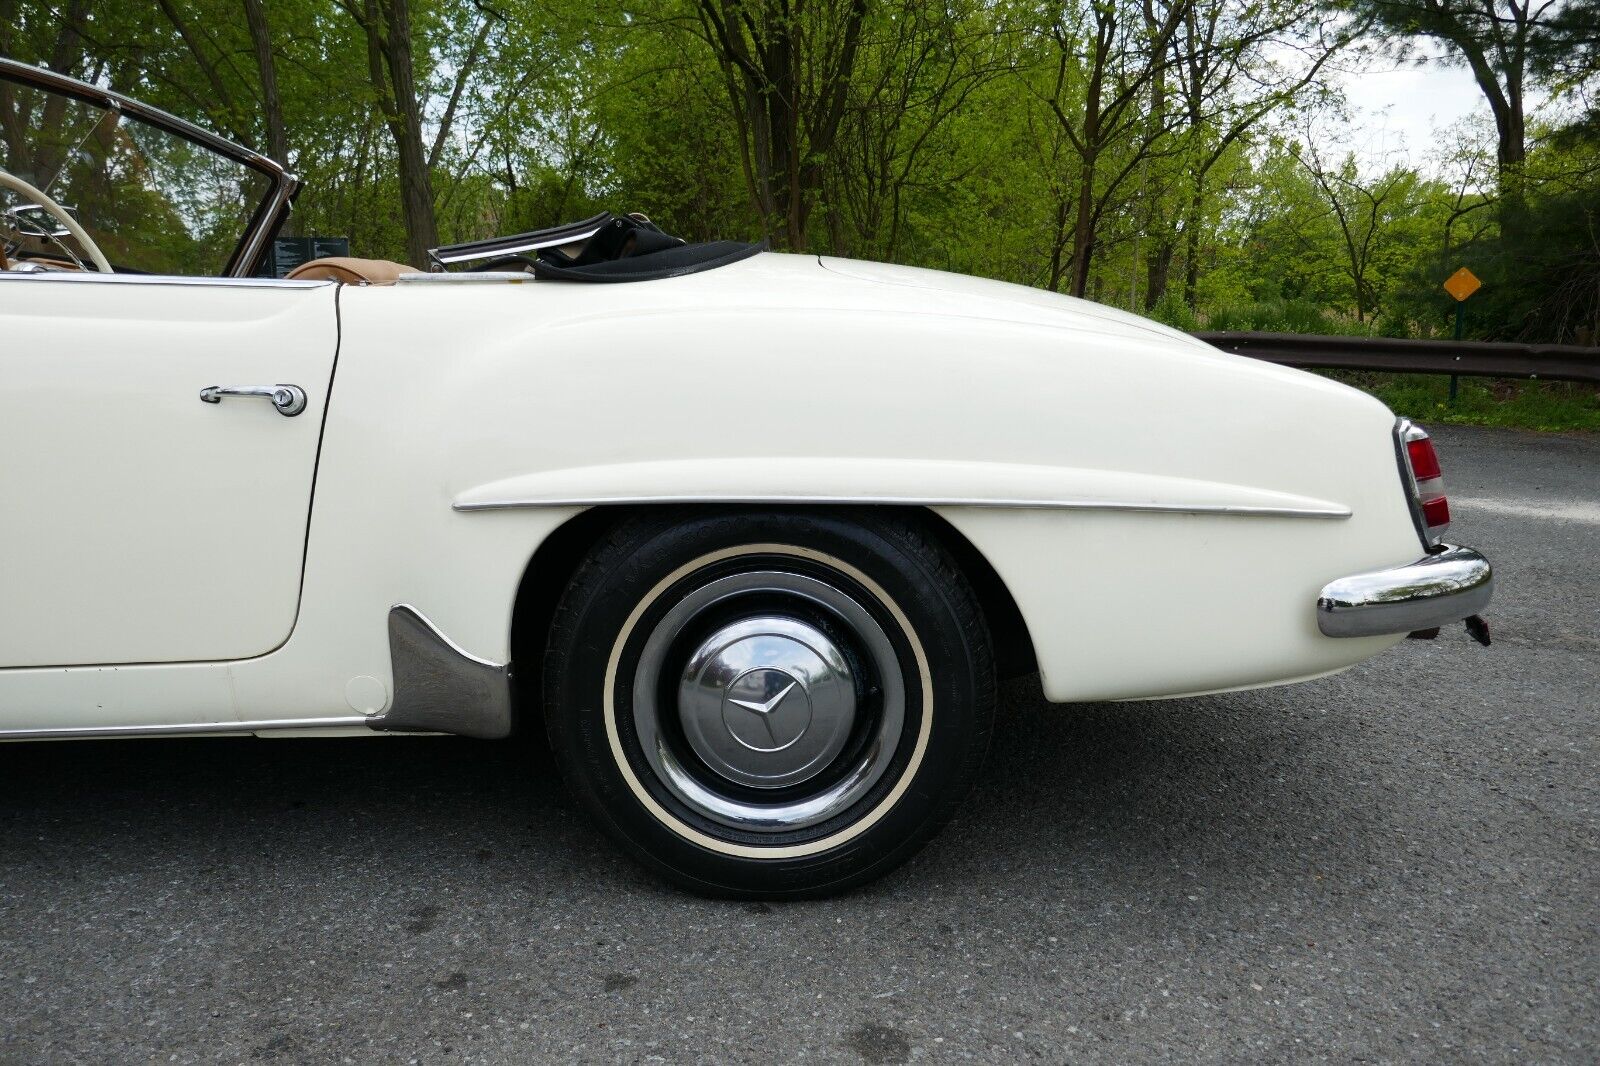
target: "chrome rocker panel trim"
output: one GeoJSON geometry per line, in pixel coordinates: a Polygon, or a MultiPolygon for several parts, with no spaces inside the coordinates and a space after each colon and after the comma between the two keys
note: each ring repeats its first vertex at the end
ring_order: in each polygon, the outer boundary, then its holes
{"type": "Polygon", "coordinates": [[[478,658],[453,643],[419,611],[409,604],[397,604],[390,610],[388,622],[394,697],[389,708],[381,715],[365,721],[373,729],[386,731],[439,732],[485,739],[500,739],[511,733],[513,708],[510,666],[478,658]]]}
{"type": "Polygon", "coordinates": [[[275,731],[360,728],[393,732],[444,733],[495,740],[511,734],[513,707],[509,666],[478,658],[459,647],[410,604],[398,604],[391,609],[388,620],[394,697],[383,714],[264,720],[0,730],[0,741],[191,735],[241,735],[275,731]]]}
{"type": "Polygon", "coordinates": [[[1402,567],[1338,578],[1324,587],[1317,601],[1317,619],[1320,632],[1329,637],[1355,637],[1399,634],[1432,628],[1480,613],[1489,604],[1493,589],[1493,571],[1487,559],[1473,548],[1441,544],[1441,550],[1402,567]]]}
{"type": "Polygon", "coordinates": [[[361,715],[346,716],[311,718],[116,726],[97,726],[0,730],[0,741],[153,737],[158,736],[213,735],[244,735],[261,732],[292,730],[339,729],[371,725],[371,720],[361,715]]]}

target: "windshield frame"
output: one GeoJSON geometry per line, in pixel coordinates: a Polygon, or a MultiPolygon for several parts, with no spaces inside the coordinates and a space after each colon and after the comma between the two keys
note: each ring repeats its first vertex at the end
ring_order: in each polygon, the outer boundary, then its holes
{"type": "Polygon", "coordinates": [[[47,69],[0,57],[0,78],[48,92],[58,94],[142,121],[259,173],[269,180],[268,190],[250,218],[223,271],[222,277],[251,277],[267,245],[283,223],[301,183],[280,164],[263,155],[233,143],[201,127],[119,93],[90,84],[47,69]]]}

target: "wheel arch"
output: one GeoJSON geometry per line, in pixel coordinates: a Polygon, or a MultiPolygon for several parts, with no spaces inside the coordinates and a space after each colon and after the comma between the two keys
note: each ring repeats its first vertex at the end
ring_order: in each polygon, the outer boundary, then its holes
{"type": "MultiPolygon", "coordinates": [[[[613,528],[634,515],[681,504],[600,505],[581,512],[555,529],[539,545],[525,568],[515,598],[510,628],[517,730],[529,720],[542,720],[543,656],[558,602],[582,562],[613,528]]],[[[1021,677],[1038,669],[1031,634],[1009,588],[979,548],[934,510],[923,506],[852,505],[843,503],[825,509],[837,512],[867,509],[894,512],[914,519],[950,554],[973,588],[991,635],[999,677],[1021,677]]],[[[823,508],[807,506],[788,509],[815,510],[823,508]]]]}

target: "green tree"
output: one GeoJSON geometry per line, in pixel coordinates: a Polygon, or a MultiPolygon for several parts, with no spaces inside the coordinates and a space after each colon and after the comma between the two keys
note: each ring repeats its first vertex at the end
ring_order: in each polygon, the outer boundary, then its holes
{"type": "MultiPolygon", "coordinates": [[[[1523,171],[1527,156],[1527,81],[1531,70],[1557,63],[1589,32],[1576,11],[1566,12],[1558,0],[1347,0],[1347,5],[1405,39],[1424,38],[1443,44],[1452,60],[1467,65],[1495,119],[1501,226],[1505,241],[1514,248],[1520,247],[1525,226],[1526,192],[1523,171]]],[[[1573,6],[1579,10],[1594,7],[1588,2],[1573,6]]]]}

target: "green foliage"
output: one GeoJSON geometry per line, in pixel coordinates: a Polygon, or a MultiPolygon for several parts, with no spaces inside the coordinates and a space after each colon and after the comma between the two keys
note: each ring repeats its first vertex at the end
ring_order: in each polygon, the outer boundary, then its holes
{"type": "Polygon", "coordinates": [[[1459,378],[1457,400],[1449,401],[1449,378],[1438,375],[1390,375],[1360,372],[1329,372],[1330,376],[1374,394],[1398,414],[1415,419],[1423,424],[1438,423],[1482,425],[1545,431],[1600,431],[1600,388],[1580,383],[1511,381],[1497,379],[1459,378]]]}
{"type": "MultiPolygon", "coordinates": [[[[823,0],[792,10],[778,0],[160,0],[0,0],[0,52],[107,83],[261,149],[274,144],[305,183],[293,224],[300,233],[349,236],[356,254],[405,259],[426,220],[407,196],[394,115],[394,74],[370,48],[372,13],[406,9],[434,240],[453,241],[556,224],[602,210],[643,210],[666,229],[693,239],[764,237],[799,250],[891,260],[1083,293],[1181,327],[1447,337],[1454,303],[1438,287],[1458,266],[1469,265],[1487,284],[1467,305],[1467,336],[1596,343],[1600,314],[1600,119],[1529,128],[1508,214],[1501,127],[1461,126],[1426,170],[1359,156],[1317,73],[1330,61],[1353,61],[1345,34],[1363,23],[1331,18],[1322,0],[1160,0],[1074,0],[1052,7],[971,0],[823,0]],[[274,91],[247,10],[263,12],[274,91]]],[[[1589,0],[1570,0],[1572,13],[1540,26],[1525,65],[1529,89],[1578,95],[1593,89],[1597,65],[1589,0]]],[[[1373,16],[1466,52],[1459,28],[1419,22],[1408,0],[1373,16]]]]}
{"type": "Polygon", "coordinates": [[[1210,328],[1225,329],[1233,327],[1213,326],[1201,320],[1200,316],[1183,300],[1179,293],[1169,292],[1164,295],[1146,312],[1148,316],[1173,328],[1186,332],[1194,332],[1210,328]]]}
{"type": "Polygon", "coordinates": [[[1308,299],[1286,299],[1279,298],[1213,308],[1206,316],[1204,329],[1216,331],[1250,331],[1337,335],[1372,335],[1369,328],[1349,317],[1339,315],[1308,299]]]}

